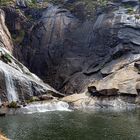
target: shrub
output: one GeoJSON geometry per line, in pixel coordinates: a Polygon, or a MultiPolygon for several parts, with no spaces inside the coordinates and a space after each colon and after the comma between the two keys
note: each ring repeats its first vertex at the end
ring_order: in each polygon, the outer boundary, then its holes
{"type": "Polygon", "coordinates": [[[18,104],[16,103],[18,102],[13,101],[7,106],[10,108],[19,108],[18,104]]]}
{"type": "Polygon", "coordinates": [[[7,52],[5,55],[4,53],[1,57],[5,63],[12,63],[12,58],[7,52]]]}

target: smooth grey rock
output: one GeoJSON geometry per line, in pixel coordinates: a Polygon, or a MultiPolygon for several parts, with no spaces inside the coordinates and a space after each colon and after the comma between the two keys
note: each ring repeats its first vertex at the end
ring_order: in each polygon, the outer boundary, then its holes
{"type": "Polygon", "coordinates": [[[140,30],[139,32],[140,25],[140,21],[136,17],[139,13],[139,5],[135,5],[132,9],[134,12],[131,14],[128,13],[129,9],[123,5],[122,1],[117,2],[119,3],[113,5],[112,8],[106,7],[104,11],[99,14],[95,15],[95,20],[85,20],[84,17],[82,21],[78,16],[73,16],[68,10],[61,8],[63,7],[52,6],[46,9],[42,14],[42,16],[36,25],[32,29],[27,39],[29,44],[25,43],[22,49],[23,54],[23,59],[27,67],[29,67],[31,71],[35,73],[45,81],[58,90],[64,93],[68,94],[79,93],[85,91],[90,84],[96,80],[102,79],[109,74],[117,72],[123,67],[132,63],[136,61],[134,54],[139,55],[140,51],[140,30]],[[112,66],[116,67],[113,70],[112,66]],[[130,56],[130,59],[127,57],[130,56]]]}

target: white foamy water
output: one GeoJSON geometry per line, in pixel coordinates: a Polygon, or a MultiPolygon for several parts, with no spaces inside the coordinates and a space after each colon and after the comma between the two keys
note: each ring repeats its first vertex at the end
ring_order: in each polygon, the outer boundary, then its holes
{"type": "Polygon", "coordinates": [[[7,94],[8,101],[10,102],[14,101],[18,101],[18,97],[15,87],[14,82],[11,75],[10,71],[8,71],[7,67],[4,65],[6,64],[0,63],[1,65],[0,69],[3,71],[5,78],[5,82],[7,94]]]}
{"type": "Polygon", "coordinates": [[[2,102],[0,98],[0,105],[2,105],[2,102]]]}
{"type": "Polygon", "coordinates": [[[53,102],[43,103],[36,103],[30,104],[25,107],[22,107],[18,109],[14,110],[15,109],[10,110],[10,112],[8,113],[13,114],[17,114],[21,113],[25,114],[29,114],[41,112],[54,111],[70,111],[68,103],[61,101],[51,101],[53,102]]]}
{"type": "Polygon", "coordinates": [[[7,97],[9,102],[16,101],[18,101],[18,96],[16,92],[13,80],[11,76],[9,76],[11,75],[5,72],[5,80],[7,93],[7,97]]]}

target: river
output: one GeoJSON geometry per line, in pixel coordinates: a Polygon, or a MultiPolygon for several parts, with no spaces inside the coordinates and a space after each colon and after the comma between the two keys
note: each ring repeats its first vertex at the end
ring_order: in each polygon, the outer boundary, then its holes
{"type": "Polygon", "coordinates": [[[6,135],[7,136],[12,140],[140,140],[140,111],[139,109],[135,109],[135,110],[119,112],[107,111],[57,111],[42,113],[37,113],[25,115],[10,115],[5,117],[1,117],[0,120],[0,128],[6,135]]]}

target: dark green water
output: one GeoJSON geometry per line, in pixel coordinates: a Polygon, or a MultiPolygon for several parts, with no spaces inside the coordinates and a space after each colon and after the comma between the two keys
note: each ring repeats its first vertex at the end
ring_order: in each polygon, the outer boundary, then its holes
{"type": "Polygon", "coordinates": [[[132,110],[134,111],[120,112],[98,112],[90,112],[92,111],[82,112],[78,111],[72,112],[48,112],[39,114],[23,115],[9,116],[2,118],[0,118],[0,127],[1,129],[10,139],[15,140],[140,140],[140,111],[138,110],[132,110]]]}

